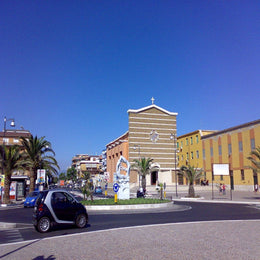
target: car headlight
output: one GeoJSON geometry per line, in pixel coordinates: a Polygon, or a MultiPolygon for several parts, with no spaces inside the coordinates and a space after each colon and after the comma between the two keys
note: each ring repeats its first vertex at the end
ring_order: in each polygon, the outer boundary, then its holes
{"type": "Polygon", "coordinates": [[[35,200],[36,199],[32,199],[31,202],[34,202],[35,200]]]}

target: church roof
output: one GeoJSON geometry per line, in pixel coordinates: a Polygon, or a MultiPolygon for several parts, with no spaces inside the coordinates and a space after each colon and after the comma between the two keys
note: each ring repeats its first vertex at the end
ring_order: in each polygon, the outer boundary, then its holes
{"type": "Polygon", "coordinates": [[[178,113],[174,112],[171,112],[164,109],[154,104],[152,104],[152,105],[141,108],[136,110],[132,109],[130,109],[126,112],[129,114],[130,113],[139,113],[152,108],[155,108],[169,115],[176,115],[177,117],[178,113]]]}

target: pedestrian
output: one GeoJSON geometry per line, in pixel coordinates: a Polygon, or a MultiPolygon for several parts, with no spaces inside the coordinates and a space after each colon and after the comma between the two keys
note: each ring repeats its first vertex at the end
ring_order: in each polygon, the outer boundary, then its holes
{"type": "Polygon", "coordinates": [[[219,190],[219,194],[222,194],[222,183],[220,183],[219,190]]]}
{"type": "Polygon", "coordinates": [[[223,193],[224,196],[226,193],[226,187],[224,183],[223,183],[222,187],[223,193]]]}

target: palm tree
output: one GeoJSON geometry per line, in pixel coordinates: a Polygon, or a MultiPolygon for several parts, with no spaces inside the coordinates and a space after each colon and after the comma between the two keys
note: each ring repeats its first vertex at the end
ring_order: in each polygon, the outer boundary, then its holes
{"type": "Polygon", "coordinates": [[[67,169],[67,171],[66,175],[68,179],[73,181],[74,184],[77,180],[77,170],[73,167],[71,167],[67,169]]]}
{"type": "Polygon", "coordinates": [[[3,198],[3,203],[5,204],[9,204],[10,202],[10,198],[9,194],[11,181],[12,172],[21,168],[21,163],[22,159],[20,149],[18,146],[14,146],[4,147],[4,149],[1,145],[1,156],[3,161],[4,175],[5,176],[4,183],[4,190],[5,192],[3,198]]]}
{"type": "Polygon", "coordinates": [[[145,157],[140,159],[139,160],[135,159],[132,168],[136,169],[141,177],[141,181],[143,190],[145,191],[146,189],[146,175],[150,173],[151,169],[151,165],[153,161],[153,159],[149,158],[146,159],[145,157]]]}
{"type": "Polygon", "coordinates": [[[252,169],[254,170],[252,171],[259,172],[260,172],[260,146],[255,149],[256,150],[251,151],[250,156],[246,158],[248,159],[252,162],[253,166],[248,166],[252,169]]]}
{"type": "Polygon", "coordinates": [[[39,139],[36,135],[35,137],[31,136],[28,139],[23,137],[21,138],[21,142],[24,149],[24,154],[23,152],[24,160],[24,164],[30,171],[30,192],[35,190],[35,181],[37,177],[37,170],[40,169],[45,169],[50,173],[55,175],[59,174],[58,173],[57,169],[59,169],[58,163],[54,157],[55,156],[55,152],[53,151],[51,147],[51,143],[49,141],[45,140],[45,137],[40,137],[39,139]]]}
{"type": "Polygon", "coordinates": [[[189,166],[181,166],[180,170],[180,174],[184,176],[188,179],[189,185],[188,196],[191,197],[195,197],[195,193],[194,186],[193,187],[194,182],[202,177],[202,169],[198,170],[198,169],[192,166],[188,165],[189,166]]]}

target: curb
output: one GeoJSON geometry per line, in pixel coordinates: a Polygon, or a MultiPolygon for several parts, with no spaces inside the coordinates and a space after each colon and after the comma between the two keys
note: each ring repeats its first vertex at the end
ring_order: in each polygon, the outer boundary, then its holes
{"type": "Polygon", "coordinates": [[[226,201],[220,200],[207,200],[202,197],[200,198],[190,198],[182,197],[179,199],[172,199],[173,203],[174,201],[178,202],[177,201],[181,202],[182,201],[193,202],[197,202],[214,203],[218,203],[235,204],[241,204],[260,205],[260,202],[248,201],[241,201],[225,200],[226,201]]]}
{"type": "Polygon", "coordinates": [[[85,206],[88,211],[103,210],[117,210],[134,209],[143,209],[160,208],[165,208],[173,205],[174,202],[166,202],[168,203],[152,204],[144,204],[126,205],[99,205],[95,206],[91,205],[87,205],[85,206]]]}

